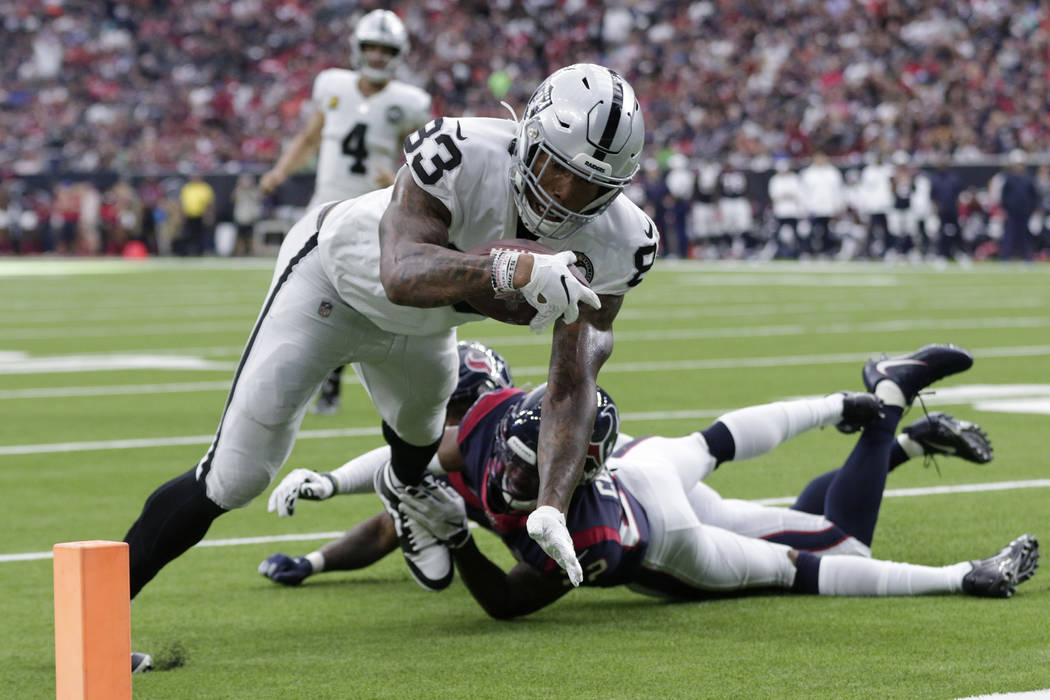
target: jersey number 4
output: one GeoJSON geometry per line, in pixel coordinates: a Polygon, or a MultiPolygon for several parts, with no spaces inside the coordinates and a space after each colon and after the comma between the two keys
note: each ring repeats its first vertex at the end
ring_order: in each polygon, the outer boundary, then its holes
{"type": "Polygon", "coordinates": [[[345,137],[342,142],[342,153],[354,159],[348,171],[355,174],[366,174],[365,160],[368,158],[368,151],[366,146],[365,137],[367,129],[367,124],[361,123],[357,123],[345,137]]]}
{"type": "Polygon", "coordinates": [[[432,185],[438,182],[444,173],[457,167],[462,161],[462,154],[449,134],[439,133],[443,124],[443,118],[438,118],[428,123],[406,138],[404,144],[404,150],[406,157],[415,152],[426,140],[431,139],[436,146],[436,154],[425,160],[422,153],[417,153],[411,158],[410,165],[422,183],[432,185]]]}

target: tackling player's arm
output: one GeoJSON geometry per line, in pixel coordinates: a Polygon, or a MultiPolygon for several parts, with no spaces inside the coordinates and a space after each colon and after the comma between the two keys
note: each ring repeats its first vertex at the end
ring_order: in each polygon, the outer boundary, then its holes
{"type": "MultiPolygon", "coordinates": [[[[381,251],[380,278],[387,296],[396,304],[425,308],[451,305],[468,297],[493,292],[490,279],[492,263],[488,255],[472,255],[447,248],[451,216],[444,204],[417,185],[403,167],[395,181],[391,200],[378,226],[381,251]]],[[[523,286],[531,279],[532,255],[521,254],[514,277],[515,288],[523,286]]]]}
{"type": "Polygon", "coordinates": [[[529,564],[522,562],[515,565],[509,572],[505,572],[482,553],[470,537],[460,548],[451,551],[461,579],[471,594],[488,615],[497,619],[507,619],[532,613],[550,604],[571,590],[558,578],[543,575],[529,564]]]}
{"type": "Polygon", "coordinates": [[[586,448],[593,425],[596,408],[597,375],[601,367],[611,354],[613,347],[612,323],[622,304],[623,296],[601,295],[601,309],[582,307],[579,320],[572,324],[557,323],[554,330],[548,377],[548,386],[542,409],[537,463],[540,477],[538,506],[552,506],[564,514],[567,510],[570,500],[582,474],[586,448]]]}
{"type": "Polygon", "coordinates": [[[321,139],[325,119],[323,111],[319,110],[313,113],[304,127],[295,136],[291,142],[285,149],[272,169],[263,175],[260,181],[260,186],[264,193],[270,194],[305,163],[310,156],[317,152],[321,139]]]}

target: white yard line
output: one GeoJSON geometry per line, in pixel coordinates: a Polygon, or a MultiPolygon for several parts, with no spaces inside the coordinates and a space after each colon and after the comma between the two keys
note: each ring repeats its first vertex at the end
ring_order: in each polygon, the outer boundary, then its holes
{"type": "MultiPolygon", "coordinates": [[[[60,443],[0,446],[0,456],[9,455],[42,454],[119,449],[130,449],[193,445],[210,445],[215,434],[182,436],[162,438],[119,439],[115,440],[68,442],[60,443]]],[[[318,430],[305,430],[298,433],[297,439],[325,439],[381,435],[381,431],[378,427],[318,430]]]]}
{"type": "MultiPolygon", "coordinates": [[[[987,492],[1005,490],[1050,487],[1050,479],[980,483],[949,486],[903,489],[889,489],[884,492],[884,498],[907,497],[964,493],[987,492]]],[[[195,547],[222,547],[294,541],[303,541],[329,539],[341,536],[343,531],[321,532],[218,539],[205,539],[195,547]]],[[[7,554],[0,554],[0,563],[4,563],[50,559],[52,555],[51,551],[7,554]]],[[[793,503],[796,497],[782,497],[770,499],[761,499],[753,502],[765,505],[780,505],[793,503]]]]}
{"type": "MultiPolygon", "coordinates": [[[[682,360],[624,363],[612,362],[603,367],[603,373],[625,373],[703,370],[838,364],[866,361],[871,353],[840,353],[786,356],[716,358],[701,360],[682,360]]],[[[75,361],[69,356],[49,356],[25,359],[21,353],[4,353],[0,350],[0,374],[7,367],[9,373],[30,373],[25,363],[39,363],[39,373],[45,373],[49,370],[66,372],[109,369],[141,369],[142,358],[126,354],[106,355],[96,353],[77,356],[75,361]]],[[[1050,345],[996,347],[973,350],[977,358],[1025,357],[1050,355],[1050,345]]],[[[30,398],[61,395],[45,393],[64,391],[63,387],[0,391],[0,399],[30,398]]],[[[219,371],[227,371],[236,365],[229,363],[202,363],[196,358],[181,358],[191,365],[183,368],[219,371]]],[[[546,376],[548,366],[523,366],[514,369],[515,376],[546,376]]],[[[106,395],[110,387],[69,387],[70,395],[106,395]]],[[[148,361],[160,365],[170,364],[169,369],[179,369],[179,355],[153,355],[148,361]]],[[[528,337],[523,342],[513,338],[475,338],[493,345],[515,345],[534,344],[528,337]]],[[[153,390],[131,391],[114,384],[112,394],[149,393],[153,390]]],[[[897,354],[908,350],[889,350],[888,354],[897,354]]],[[[345,381],[353,384],[357,380],[349,375],[345,381]]],[[[171,391],[180,391],[178,383],[173,383],[171,391]]],[[[167,389],[158,389],[158,393],[168,393],[167,389]]],[[[544,343],[550,342],[544,338],[539,338],[544,343]]],[[[141,385],[146,387],[167,385],[141,385]]],[[[654,340],[660,334],[654,333],[654,340]]]]}
{"type": "MultiPolygon", "coordinates": [[[[736,338],[865,333],[902,332],[916,330],[938,331],[957,330],[979,330],[1013,328],[1050,328],[1050,316],[999,316],[982,318],[947,319],[933,318],[864,322],[804,323],[718,328],[684,328],[665,331],[649,330],[616,332],[618,342],[652,342],[672,339],[685,340],[712,338],[736,338]]],[[[246,316],[223,321],[196,321],[192,323],[169,322],[161,324],[123,324],[112,326],[86,325],[80,326],[64,323],[58,327],[28,328],[22,323],[18,329],[4,330],[3,335],[8,340],[30,340],[121,336],[162,335],[249,331],[255,318],[246,316]]],[[[521,334],[516,336],[501,336],[493,340],[501,345],[545,345],[551,342],[546,335],[521,334]]],[[[648,320],[666,319],[681,312],[638,311],[639,317],[648,320]]]]}

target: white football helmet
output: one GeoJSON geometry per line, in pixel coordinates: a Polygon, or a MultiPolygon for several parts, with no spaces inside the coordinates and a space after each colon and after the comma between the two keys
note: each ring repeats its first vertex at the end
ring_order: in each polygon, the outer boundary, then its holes
{"type": "Polygon", "coordinates": [[[407,32],[403,24],[396,14],[387,10],[377,9],[366,14],[357,24],[351,38],[351,66],[372,82],[382,82],[391,80],[409,49],[409,42],[407,32]],[[397,53],[389,59],[383,68],[370,67],[363,57],[363,44],[375,44],[395,49],[397,53]]]}
{"type": "Polygon", "coordinates": [[[610,69],[595,64],[575,64],[554,72],[533,92],[518,128],[511,172],[515,203],[521,220],[533,232],[546,238],[563,239],[600,215],[629,183],[638,170],[644,139],[643,117],[633,90],[626,80],[610,69]],[[601,185],[602,191],[579,213],[563,206],[540,186],[540,178],[552,159],[582,179],[601,185]],[[539,170],[534,172],[534,166],[541,152],[548,156],[539,170]]]}

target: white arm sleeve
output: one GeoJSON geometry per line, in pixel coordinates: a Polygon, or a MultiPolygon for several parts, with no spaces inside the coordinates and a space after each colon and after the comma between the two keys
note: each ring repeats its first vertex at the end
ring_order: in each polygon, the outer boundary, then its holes
{"type": "MultiPolygon", "coordinates": [[[[389,445],[384,445],[353,459],[331,472],[336,484],[336,494],[347,494],[372,493],[374,489],[373,482],[376,471],[391,459],[391,451],[389,445]]],[[[441,469],[436,453],[428,465],[428,469],[433,473],[438,475],[446,473],[441,469]]]]}
{"type": "Polygon", "coordinates": [[[336,493],[341,494],[370,493],[374,490],[373,481],[375,472],[390,459],[391,451],[389,445],[384,445],[351,460],[331,472],[336,482],[336,493]]]}

